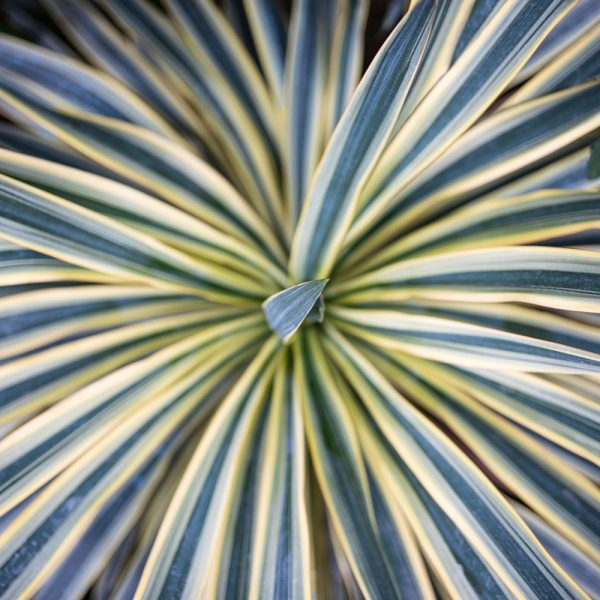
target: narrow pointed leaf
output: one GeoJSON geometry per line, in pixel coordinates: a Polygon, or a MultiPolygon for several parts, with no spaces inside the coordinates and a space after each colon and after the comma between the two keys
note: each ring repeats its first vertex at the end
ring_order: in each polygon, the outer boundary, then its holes
{"type": "Polygon", "coordinates": [[[326,348],[362,399],[368,411],[390,445],[408,467],[412,474],[452,520],[469,542],[477,546],[479,555],[493,565],[494,576],[515,596],[553,595],[558,598],[584,598],[584,594],[572,580],[555,564],[498,491],[473,463],[430,421],[394,389],[382,374],[346,339],[329,326],[326,348]]]}
{"type": "Polygon", "coordinates": [[[288,343],[292,337],[308,316],[320,297],[328,281],[327,279],[305,282],[277,293],[267,299],[262,306],[268,325],[280,338],[284,343],[288,343]]]}
{"type": "MultiPolygon", "coordinates": [[[[211,295],[210,289],[218,293],[216,297],[225,298],[217,290],[222,289],[221,278],[214,266],[206,265],[112,219],[98,214],[40,190],[0,175],[0,236],[68,262],[119,277],[131,278],[136,281],[194,292],[194,288],[203,296],[202,290],[211,295]]],[[[257,286],[254,297],[260,299],[261,293],[257,286]]]]}
{"type": "Polygon", "coordinates": [[[447,251],[500,246],[533,244],[595,229],[600,226],[600,193],[573,191],[547,190],[510,198],[497,198],[493,196],[475,201],[428,226],[421,227],[416,231],[391,244],[379,253],[376,259],[361,267],[366,270],[375,266],[380,266],[406,256],[439,253],[447,251]]]}
{"type": "Polygon", "coordinates": [[[339,10],[334,24],[334,28],[329,69],[329,88],[328,92],[329,100],[329,108],[327,133],[331,134],[338,122],[354,92],[360,80],[363,58],[365,29],[368,16],[370,0],[342,0],[339,4],[339,10]]]}
{"type": "Polygon", "coordinates": [[[593,251],[545,247],[508,247],[458,251],[397,262],[339,284],[331,284],[327,294],[346,303],[391,303],[416,297],[474,302],[523,302],[561,309],[587,311],[594,313],[600,311],[600,254],[593,251]]]}
{"type": "Polygon", "coordinates": [[[46,0],[49,12],[53,15],[61,29],[86,58],[93,64],[106,70],[133,90],[139,97],[143,98],[162,115],[181,133],[189,135],[189,131],[198,131],[198,119],[181,98],[166,85],[161,72],[149,62],[134,44],[130,42],[90,3],[85,0],[46,0]]]}
{"type": "Polygon", "coordinates": [[[41,492],[25,510],[28,518],[15,520],[2,534],[0,541],[0,593],[11,595],[33,595],[53,570],[58,568],[90,522],[121,488],[137,476],[143,476],[145,468],[154,464],[177,447],[198,424],[220,396],[225,378],[229,377],[235,362],[228,361],[219,369],[209,362],[169,388],[167,392],[156,397],[145,398],[145,405],[124,420],[117,419],[92,450],[83,456],[41,492]]]}
{"type": "Polygon", "coordinates": [[[600,333],[596,327],[575,320],[566,315],[562,316],[540,309],[505,303],[501,304],[483,304],[419,299],[418,301],[408,301],[397,308],[412,314],[418,314],[448,318],[492,328],[507,332],[564,345],[600,354],[600,333]]]}
{"type": "Polygon", "coordinates": [[[273,233],[233,186],[223,176],[186,148],[142,128],[113,119],[89,116],[78,113],[51,110],[39,100],[28,95],[17,80],[5,78],[0,81],[0,97],[18,112],[26,115],[41,126],[48,129],[67,144],[93,160],[133,181],[179,207],[195,215],[220,229],[253,242],[263,248],[272,247],[267,253],[278,252],[278,243],[273,233]]]}
{"type": "Polygon", "coordinates": [[[285,285],[287,278],[276,266],[254,247],[209,225],[192,215],[130,186],[121,184],[110,179],[90,174],[52,162],[28,157],[16,152],[0,150],[0,172],[34,185],[86,208],[113,218],[160,240],[183,251],[262,279],[267,271],[280,283],[285,285]]]}
{"type": "Polygon", "coordinates": [[[254,204],[266,213],[268,205],[276,206],[276,180],[274,159],[262,136],[244,108],[227,90],[222,88],[222,77],[214,66],[205,69],[189,50],[178,32],[163,14],[147,3],[139,0],[105,0],[104,4],[144,50],[146,56],[160,55],[160,66],[166,66],[168,76],[186,99],[190,101],[203,117],[203,122],[210,133],[213,143],[211,149],[224,152],[224,158],[221,165],[242,187],[254,204]]]}
{"type": "MultiPolygon", "coordinates": [[[[260,329],[252,331],[243,321],[200,329],[178,342],[168,345],[163,349],[114,371],[83,387],[77,388],[66,398],[38,416],[29,420],[26,425],[0,441],[2,452],[0,463],[0,512],[3,514],[40,487],[106,434],[115,422],[140,408],[145,401],[156,394],[164,393],[203,360],[208,367],[211,359],[225,363],[232,360],[238,350],[246,351],[261,338],[260,329]],[[232,347],[229,336],[237,332],[242,345],[232,347]]],[[[6,385],[19,378],[19,370],[15,368],[12,378],[5,377],[6,385]]],[[[57,361],[60,357],[51,356],[47,359],[57,361]]],[[[57,375],[51,371],[49,375],[57,375]]]]}
{"type": "Polygon", "coordinates": [[[597,373],[600,369],[600,355],[563,345],[505,332],[498,329],[473,325],[449,319],[412,315],[396,311],[381,311],[370,309],[347,309],[331,307],[330,313],[340,327],[355,335],[382,347],[410,352],[426,358],[463,366],[477,366],[482,368],[511,369],[522,371],[597,373]]]}
{"type": "Polygon", "coordinates": [[[521,103],[527,100],[580,84],[600,75],[600,23],[582,36],[573,44],[517,89],[515,93],[511,95],[507,101],[506,106],[521,103]]]}
{"type": "Polygon", "coordinates": [[[430,570],[435,575],[437,584],[452,598],[475,600],[484,597],[507,599],[512,596],[496,573],[493,565],[482,557],[476,544],[472,543],[445,512],[443,499],[435,499],[411,472],[407,465],[379,431],[376,424],[364,418],[359,423],[361,440],[374,473],[393,502],[405,512],[410,528],[418,541],[419,547],[430,570]]]}
{"type": "Polygon", "coordinates": [[[3,68],[11,70],[16,74],[48,89],[83,111],[132,122],[164,134],[169,131],[163,120],[143,102],[118,82],[100,74],[78,62],[55,53],[40,49],[28,43],[4,35],[0,37],[0,62],[3,68]]]}
{"type": "Polygon", "coordinates": [[[160,529],[143,573],[137,593],[151,599],[203,595],[216,596],[222,583],[218,567],[221,562],[226,533],[230,528],[229,517],[239,494],[248,462],[248,453],[269,391],[276,362],[272,360],[280,345],[274,335],[262,348],[213,415],[180,483],[160,529]]]}
{"type": "Polygon", "coordinates": [[[571,540],[596,560],[600,558],[598,550],[600,495],[593,485],[585,477],[573,472],[565,463],[549,458],[544,447],[516,425],[474,402],[468,392],[458,392],[454,386],[446,384],[435,366],[411,358],[396,360],[383,357],[374,361],[391,380],[420,405],[455,432],[471,448],[498,480],[502,482],[513,492],[561,531],[565,537],[571,540]]]}
{"type": "Polygon", "coordinates": [[[579,0],[562,21],[554,28],[514,79],[511,85],[516,85],[531,78],[555,58],[565,54],[572,44],[583,37],[600,22],[600,6],[593,0],[579,0]]]}
{"type": "Polygon", "coordinates": [[[550,30],[576,3],[571,0],[507,0],[486,23],[458,60],[431,90],[400,129],[383,154],[362,194],[360,209],[350,234],[353,238],[366,230],[393,201],[399,192],[422,172],[477,120],[494,101],[550,30]]]}
{"type": "Polygon", "coordinates": [[[401,108],[425,46],[430,27],[432,0],[420,1],[389,37],[363,78],[329,143],[311,185],[294,238],[290,260],[291,274],[300,279],[328,276],[347,229],[350,225],[362,186],[384,148],[401,108]]]}
{"type": "Polygon", "coordinates": [[[279,13],[279,5],[273,0],[243,0],[244,6],[252,35],[263,70],[268,81],[273,95],[277,98],[282,94],[284,82],[284,70],[286,49],[285,28],[282,17],[279,13]]]}
{"type": "Polygon", "coordinates": [[[402,116],[395,124],[394,132],[398,131],[406,119],[427,93],[447,71],[451,64],[456,45],[475,3],[475,0],[440,0],[435,8],[431,34],[423,58],[409,92],[402,116]]]}
{"type": "Polygon", "coordinates": [[[569,542],[559,533],[533,512],[522,505],[514,503],[515,509],[554,559],[564,569],[569,571],[574,579],[591,597],[600,586],[600,567],[583,552],[569,542]]]}
{"type": "Polygon", "coordinates": [[[507,179],[558,158],[564,153],[588,145],[600,125],[600,83],[592,82],[496,112],[470,129],[436,161],[396,195],[389,208],[382,213],[359,238],[350,233],[346,252],[352,254],[352,264],[360,264],[383,241],[393,239],[433,218],[467,202],[478,195],[492,190],[507,179]]]}
{"type": "Polygon", "coordinates": [[[220,11],[211,2],[199,2],[187,0],[167,0],[166,5],[184,33],[184,40],[190,47],[193,53],[199,57],[202,63],[213,66],[216,71],[227,83],[229,88],[248,112],[250,117],[255,123],[268,144],[274,143],[272,137],[275,130],[273,114],[266,87],[254,62],[233,30],[220,11]]]}
{"type": "Polygon", "coordinates": [[[317,344],[313,331],[309,330],[294,342],[294,365],[299,393],[303,408],[308,445],[316,471],[316,475],[337,535],[361,589],[367,597],[382,598],[396,598],[398,593],[376,529],[371,500],[368,494],[367,478],[351,417],[321,350],[317,344]]]}
{"type": "MultiPolygon", "coordinates": [[[[305,600],[311,597],[312,584],[310,574],[312,559],[310,555],[308,520],[308,504],[305,497],[305,488],[307,484],[306,455],[301,407],[294,393],[294,379],[291,362],[287,354],[277,369],[269,411],[265,438],[261,449],[259,479],[257,483],[256,518],[250,555],[253,557],[249,587],[251,597],[284,597],[293,600],[305,600]]],[[[247,563],[247,556],[240,555],[242,564],[247,563]]]]}
{"type": "Polygon", "coordinates": [[[290,33],[286,55],[284,94],[286,122],[285,150],[286,162],[286,191],[288,202],[288,230],[293,231],[304,204],[307,189],[322,153],[324,140],[324,122],[322,114],[326,96],[327,40],[326,21],[327,7],[334,4],[328,0],[298,0],[294,5],[290,25],[290,33]]]}

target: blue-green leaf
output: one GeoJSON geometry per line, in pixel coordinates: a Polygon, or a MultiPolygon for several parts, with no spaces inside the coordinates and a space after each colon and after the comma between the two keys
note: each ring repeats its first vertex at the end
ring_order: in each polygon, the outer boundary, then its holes
{"type": "Polygon", "coordinates": [[[364,184],[388,142],[425,47],[431,24],[431,8],[435,3],[429,0],[417,4],[390,36],[367,71],[343,115],[327,147],[307,193],[299,223],[293,241],[290,260],[290,271],[299,279],[328,276],[351,222],[364,184]]]}
{"type": "MultiPolygon", "coordinates": [[[[287,343],[305,320],[319,301],[322,292],[329,279],[321,279],[302,283],[288,288],[269,297],[263,304],[263,310],[270,328],[280,337],[283,342],[287,343]]],[[[321,313],[323,307],[317,307],[321,313]]]]}

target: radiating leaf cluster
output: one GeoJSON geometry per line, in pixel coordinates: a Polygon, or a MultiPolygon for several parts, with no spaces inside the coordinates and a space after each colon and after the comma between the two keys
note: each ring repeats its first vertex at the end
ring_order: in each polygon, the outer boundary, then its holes
{"type": "Polygon", "coordinates": [[[0,51],[0,598],[127,600],[195,598],[542,599],[600,597],[600,3],[596,0],[293,0],[35,0],[2,4],[0,51]]]}

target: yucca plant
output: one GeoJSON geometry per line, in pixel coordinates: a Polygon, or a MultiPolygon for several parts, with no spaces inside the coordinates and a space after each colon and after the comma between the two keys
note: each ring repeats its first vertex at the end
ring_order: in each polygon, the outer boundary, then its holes
{"type": "Polygon", "coordinates": [[[350,0],[243,0],[215,4],[208,0],[49,0],[42,3],[7,0],[0,47],[0,331],[0,597],[5,598],[306,598],[600,598],[600,301],[599,191],[600,72],[600,3],[594,0],[419,0],[411,3],[350,0]]]}

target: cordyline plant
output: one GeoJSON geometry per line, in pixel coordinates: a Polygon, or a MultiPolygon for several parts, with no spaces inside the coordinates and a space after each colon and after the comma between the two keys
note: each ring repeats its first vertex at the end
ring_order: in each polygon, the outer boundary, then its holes
{"type": "Polygon", "coordinates": [[[408,6],[345,0],[297,0],[287,9],[270,0],[214,4],[208,0],[101,0],[49,0],[41,7],[8,0],[6,32],[0,38],[0,281],[0,515],[0,597],[5,598],[237,598],[578,598],[600,594],[600,346],[599,161],[596,140],[600,126],[600,6],[597,0],[417,0],[408,6]],[[377,39],[384,40],[365,69],[362,58],[377,39]]]}

